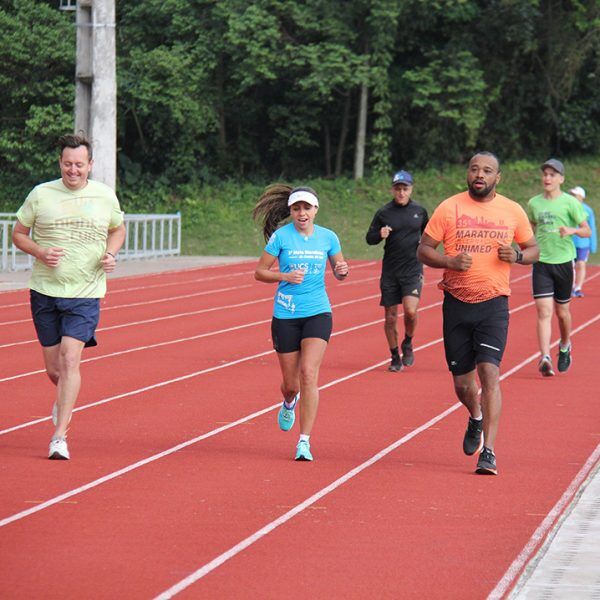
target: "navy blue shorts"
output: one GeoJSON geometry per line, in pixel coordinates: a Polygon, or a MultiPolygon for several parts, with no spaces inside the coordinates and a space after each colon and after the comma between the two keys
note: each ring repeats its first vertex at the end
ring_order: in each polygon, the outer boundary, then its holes
{"type": "Polygon", "coordinates": [[[31,311],[38,338],[42,346],[49,347],[59,344],[63,336],[68,336],[84,342],[86,347],[96,346],[95,331],[99,321],[100,307],[100,298],[58,298],[47,296],[30,289],[31,311]]]}
{"type": "Polygon", "coordinates": [[[475,369],[478,363],[487,362],[499,366],[506,346],[509,318],[508,297],[500,296],[480,303],[464,303],[445,291],[443,306],[443,329],[445,353],[449,370],[456,376],[465,374],[475,369]]]}
{"type": "Polygon", "coordinates": [[[323,313],[312,316],[302,318],[280,319],[273,317],[272,321],[271,330],[274,350],[279,353],[286,353],[299,351],[301,347],[301,341],[306,338],[319,338],[328,342],[330,338],[332,330],[332,313],[323,313]]]}
{"type": "Polygon", "coordinates": [[[581,262],[587,262],[589,258],[590,252],[590,248],[582,248],[576,247],[576,261],[581,262]]]}

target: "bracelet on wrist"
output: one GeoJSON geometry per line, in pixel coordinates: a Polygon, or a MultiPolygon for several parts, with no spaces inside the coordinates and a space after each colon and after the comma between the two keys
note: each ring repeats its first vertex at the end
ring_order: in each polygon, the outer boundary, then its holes
{"type": "Polygon", "coordinates": [[[106,251],[105,253],[111,256],[115,259],[116,259],[115,253],[114,255],[112,252],[106,251]]]}
{"type": "Polygon", "coordinates": [[[515,248],[516,256],[515,262],[521,264],[523,260],[523,252],[515,248]]]}

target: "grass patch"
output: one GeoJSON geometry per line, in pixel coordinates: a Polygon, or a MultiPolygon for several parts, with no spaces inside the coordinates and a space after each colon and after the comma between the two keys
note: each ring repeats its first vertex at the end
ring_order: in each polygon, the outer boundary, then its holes
{"type": "MultiPolygon", "coordinates": [[[[181,210],[183,223],[183,253],[192,255],[258,256],[264,247],[262,233],[251,217],[252,210],[263,189],[261,185],[228,182],[218,186],[207,186],[191,191],[182,199],[175,202],[176,210],[181,210]]],[[[313,179],[286,182],[292,185],[309,185],[318,192],[321,204],[316,222],[335,231],[340,238],[344,254],[351,259],[375,259],[381,257],[383,245],[368,246],[365,241],[365,235],[375,211],[391,198],[389,177],[365,179],[357,182],[346,177],[333,180],[313,179]]],[[[413,170],[415,181],[413,197],[431,213],[442,200],[466,188],[466,167],[453,165],[442,170],[413,170]]],[[[539,161],[520,161],[503,164],[498,192],[525,205],[528,199],[541,192],[539,161]]],[[[567,176],[563,189],[567,190],[577,185],[583,186],[588,194],[587,202],[593,207],[597,218],[600,218],[600,162],[592,157],[565,162],[567,176]]],[[[592,256],[591,262],[600,262],[597,254],[592,256]]]]}

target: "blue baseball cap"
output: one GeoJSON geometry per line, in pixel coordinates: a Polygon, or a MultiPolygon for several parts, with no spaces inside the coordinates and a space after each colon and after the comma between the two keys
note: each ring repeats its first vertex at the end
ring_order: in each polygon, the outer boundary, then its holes
{"type": "Polygon", "coordinates": [[[404,170],[400,170],[393,175],[392,185],[403,184],[409,185],[413,185],[413,180],[412,175],[408,172],[404,170]]]}

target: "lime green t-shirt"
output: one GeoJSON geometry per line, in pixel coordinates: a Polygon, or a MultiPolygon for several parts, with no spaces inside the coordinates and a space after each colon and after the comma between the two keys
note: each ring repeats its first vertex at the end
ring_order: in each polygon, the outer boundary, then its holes
{"type": "Polygon", "coordinates": [[[31,229],[32,239],[42,247],[63,247],[64,255],[56,268],[47,267],[42,261],[35,260],[29,284],[30,288],[47,296],[65,298],[101,298],[106,294],[106,277],[100,262],[105,252],[108,230],[123,224],[123,215],[117,197],[111,188],[100,182],[89,180],[84,188],[75,191],[69,190],[60,179],[35,186],[17,213],[17,218],[22,225],[31,229]]]}
{"type": "Polygon", "coordinates": [[[563,192],[559,197],[547,200],[542,194],[533,197],[528,201],[527,211],[530,221],[535,224],[535,235],[540,251],[539,261],[544,263],[559,264],[567,262],[574,259],[576,255],[575,247],[571,236],[561,237],[559,231],[560,226],[573,227],[578,227],[580,223],[586,220],[587,216],[581,204],[575,197],[563,192]]]}

